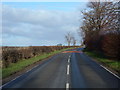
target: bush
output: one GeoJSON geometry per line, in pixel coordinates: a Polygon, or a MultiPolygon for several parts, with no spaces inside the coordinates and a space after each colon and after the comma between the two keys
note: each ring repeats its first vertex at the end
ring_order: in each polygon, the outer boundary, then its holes
{"type": "Polygon", "coordinates": [[[108,56],[112,58],[116,58],[116,59],[120,60],[120,54],[119,56],[120,52],[120,33],[107,33],[104,37],[103,39],[103,43],[102,48],[106,56],[108,56]]]}

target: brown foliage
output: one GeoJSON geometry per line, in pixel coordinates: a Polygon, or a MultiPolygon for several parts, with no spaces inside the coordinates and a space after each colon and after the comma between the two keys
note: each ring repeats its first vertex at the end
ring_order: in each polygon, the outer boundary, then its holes
{"type": "Polygon", "coordinates": [[[120,15],[119,11],[120,7],[119,8],[120,1],[119,3],[115,2],[117,3],[109,2],[102,2],[98,1],[100,2],[92,2],[88,3],[89,10],[84,11],[83,14],[84,15],[83,20],[83,24],[80,30],[81,30],[83,34],[84,44],[85,44],[87,49],[92,50],[98,51],[103,53],[107,56],[117,59],[120,59],[119,52],[120,54],[120,29],[119,27],[120,23],[120,19],[119,15],[120,15]]]}
{"type": "Polygon", "coordinates": [[[109,33],[105,35],[103,41],[103,47],[102,48],[106,56],[108,56],[114,58],[120,59],[120,33],[109,33]]]}

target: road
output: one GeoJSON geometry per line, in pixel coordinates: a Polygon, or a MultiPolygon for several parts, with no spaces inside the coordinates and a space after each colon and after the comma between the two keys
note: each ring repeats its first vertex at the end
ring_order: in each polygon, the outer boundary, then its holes
{"type": "Polygon", "coordinates": [[[3,88],[120,88],[120,79],[115,76],[106,70],[100,65],[95,62],[89,57],[80,51],[83,49],[82,48],[71,50],[74,51],[79,51],[77,52],[70,52],[72,53],[66,52],[60,53],[51,57],[51,58],[46,61],[43,62],[39,65],[30,70],[24,74],[15,79],[8,83],[4,85],[3,84],[3,88]]]}

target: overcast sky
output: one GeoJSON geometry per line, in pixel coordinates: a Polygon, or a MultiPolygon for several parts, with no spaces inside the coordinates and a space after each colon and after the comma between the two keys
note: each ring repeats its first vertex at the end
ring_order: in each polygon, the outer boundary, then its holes
{"type": "Polygon", "coordinates": [[[82,18],[81,11],[85,9],[86,7],[86,2],[33,2],[5,2],[3,3],[2,4],[2,45],[5,46],[33,46],[52,45],[56,45],[60,43],[64,45],[66,45],[65,38],[64,38],[66,33],[69,32],[71,32],[76,38],[78,43],[76,44],[80,44],[80,42],[81,38],[78,36],[77,31],[79,28],[82,22],[82,18]]]}

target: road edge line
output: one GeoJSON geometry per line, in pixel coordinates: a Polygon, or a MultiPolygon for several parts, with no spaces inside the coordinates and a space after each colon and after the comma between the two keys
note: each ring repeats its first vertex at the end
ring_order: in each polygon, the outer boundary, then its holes
{"type": "Polygon", "coordinates": [[[21,75],[18,76],[10,81],[6,83],[1,86],[0,87],[1,88],[2,88],[7,85],[13,81],[17,79],[23,75],[29,72],[35,68],[39,66],[40,65],[37,65],[35,66],[31,69],[27,71],[21,75]]]}
{"type": "Polygon", "coordinates": [[[115,74],[111,71],[102,65],[99,65],[106,70],[113,75],[119,79],[120,79],[120,77],[115,74]]]}

